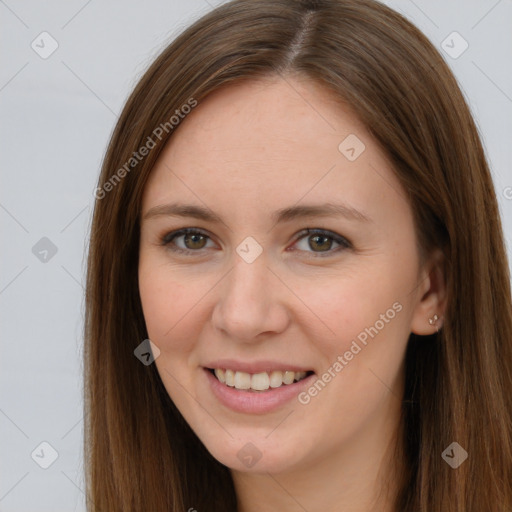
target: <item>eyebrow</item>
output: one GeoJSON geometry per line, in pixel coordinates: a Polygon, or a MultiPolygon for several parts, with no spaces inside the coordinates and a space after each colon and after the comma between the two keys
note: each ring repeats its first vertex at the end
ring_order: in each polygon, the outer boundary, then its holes
{"type": "MultiPolygon", "coordinates": [[[[342,204],[324,203],[326,204],[308,205],[302,205],[287,207],[276,211],[272,214],[271,218],[274,223],[281,223],[304,217],[340,216],[350,220],[362,222],[373,222],[370,218],[362,212],[352,207],[342,204]]],[[[172,204],[158,205],[148,210],[142,220],[163,216],[188,217],[214,223],[225,223],[222,218],[207,208],[200,206],[190,204],[170,203],[172,204]]]]}

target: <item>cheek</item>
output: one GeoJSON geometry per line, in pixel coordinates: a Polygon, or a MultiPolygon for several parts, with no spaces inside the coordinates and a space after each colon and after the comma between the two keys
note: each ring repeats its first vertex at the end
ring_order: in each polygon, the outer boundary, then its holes
{"type": "MultiPolygon", "coordinates": [[[[383,331],[400,316],[398,309],[403,309],[403,294],[401,290],[406,288],[401,283],[388,279],[377,278],[369,272],[364,272],[359,275],[352,274],[350,278],[342,279],[334,277],[319,281],[305,283],[303,288],[297,294],[308,299],[303,302],[316,314],[319,324],[323,326],[322,330],[324,343],[336,351],[344,348],[355,338],[366,329],[377,323],[377,329],[383,331]]],[[[312,315],[307,315],[309,323],[314,321],[312,315]]],[[[364,342],[364,334],[359,338],[364,342]]],[[[376,273],[382,276],[381,272],[376,273]]]]}
{"type": "Polygon", "coordinates": [[[139,266],[139,289],[145,322],[149,339],[160,349],[160,355],[154,362],[170,398],[181,412],[187,414],[191,407],[189,396],[193,389],[193,376],[189,369],[194,366],[192,359],[195,346],[194,340],[199,339],[199,331],[193,330],[201,328],[197,316],[197,303],[201,295],[200,290],[194,291],[195,287],[176,280],[176,272],[171,273],[170,269],[156,259],[147,258],[142,260],[139,266]]]}
{"type": "Polygon", "coordinates": [[[149,337],[163,352],[167,351],[186,350],[190,346],[194,333],[190,331],[197,322],[190,323],[195,306],[201,297],[199,290],[194,294],[194,286],[187,286],[173,278],[170,271],[161,265],[151,265],[151,260],[143,260],[139,268],[139,290],[145,322],[149,337]],[[186,326],[188,330],[188,335],[184,337],[179,335],[186,326]]]}
{"type": "Polygon", "coordinates": [[[351,429],[357,427],[362,418],[370,416],[380,403],[387,403],[390,388],[399,395],[398,380],[409,333],[408,324],[410,313],[409,304],[405,302],[402,290],[406,285],[391,278],[375,281],[371,275],[360,279],[354,278],[329,287],[323,295],[317,290],[309,296],[320,318],[335,334],[323,328],[328,335],[314,337],[315,348],[322,361],[322,372],[318,377],[321,382],[309,388],[300,398],[302,404],[307,404],[306,411],[312,411],[332,426],[325,429],[335,437],[342,431],[348,434],[351,429]]]}
{"type": "MultiPolygon", "coordinates": [[[[357,397],[366,396],[369,402],[375,404],[387,390],[383,383],[388,383],[391,387],[398,376],[406,347],[410,329],[411,304],[406,299],[411,281],[406,268],[402,267],[400,276],[394,264],[385,269],[375,264],[375,268],[359,273],[353,273],[348,279],[332,279],[330,284],[321,288],[308,285],[310,303],[320,318],[329,328],[322,328],[324,335],[314,337],[315,347],[322,360],[324,373],[318,377],[328,383],[329,390],[323,397],[331,396],[332,402],[338,404],[342,403],[355,414],[360,406],[360,401],[357,397]],[[351,390],[353,400],[345,394],[347,389],[351,390]]],[[[317,392],[312,389],[312,396],[317,392]]]]}

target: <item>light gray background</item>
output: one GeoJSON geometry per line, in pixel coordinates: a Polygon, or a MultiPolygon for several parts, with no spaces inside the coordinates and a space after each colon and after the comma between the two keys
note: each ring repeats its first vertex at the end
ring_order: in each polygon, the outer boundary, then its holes
{"type": "MultiPolygon", "coordinates": [[[[167,1],[78,0],[54,2],[0,0],[2,65],[0,70],[1,162],[0,217],[2,236],[0,291],[2,337],[0,417],[0,511],[85,511],[82,459],[82,340],[84,264],[96,182],[108,138],[127,95],[151,59],[183,28],[219,3],[211,0],[167,1]],[[58,49],[45,60],[31,48],[33,40],[40,52],[49,50],[51,41],[38,36],[45,30],[58,42],[58,49]],[[58,248],[55,255],[40,253],[33,254],[32,247],[45,236],[58,248]],[[47,470],[38,464],[51,462],[51,450],[40,443],[48,442],[59,456],[47,470]]],[[[481,132],[498,194],[510,255],[512,246],[512,31],[512,0],[414,0],[385,2],[407,16],[434,42],[454,71],[469,102],[481,132]],[[443,51],[442,42],[455,30],[469,43],[469,48],[455,60],[443,51]]],[[[460,42],[447,40],[457,50],[460,42]]]]}

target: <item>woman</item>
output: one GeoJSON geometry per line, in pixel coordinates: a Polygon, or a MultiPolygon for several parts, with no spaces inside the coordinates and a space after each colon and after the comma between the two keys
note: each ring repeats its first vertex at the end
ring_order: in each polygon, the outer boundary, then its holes
{"type": "Polygon", "coordinates": [[[427,38],[399,14],[373,0],[234,0],[212,11],[183,32],[151,65],[128,100],[111,139],[97,189],[88,266],[85,355],[86,473],[89,510],[252,510],[512,511],[512,324],[510,278],[494,188],[477,129],[452,73],[427,38]]]}

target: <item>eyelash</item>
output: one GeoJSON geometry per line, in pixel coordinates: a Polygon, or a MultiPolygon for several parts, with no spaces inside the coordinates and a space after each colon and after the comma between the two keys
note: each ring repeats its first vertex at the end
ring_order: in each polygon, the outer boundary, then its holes
{"type": "MultiPolygon", "coordinates": [[[[306,228],[298,234],[294,244],[302,239],[312,235],[321,235],[331,239],[340,245],[339,247],[325,251],[316,252],[312,251],[302,251],[305,252],[310,252],[315,257],[324,257],[332,255],[346,249],[352,248],[352,244],[348,240],[333,232],[326,230],[315,228],[306,228]]],[[[161,238],[161,245],[168,247],[173,252],[184,254],[199,253],[202,249],[193,250],[180,248],[175,245],[172,248],[171,244],[175,239],[183,235],[192,234],[200,235],[209,239],[212,239],[204,232],[196,228],[185,228],[168,233],[161,238]]]]}

